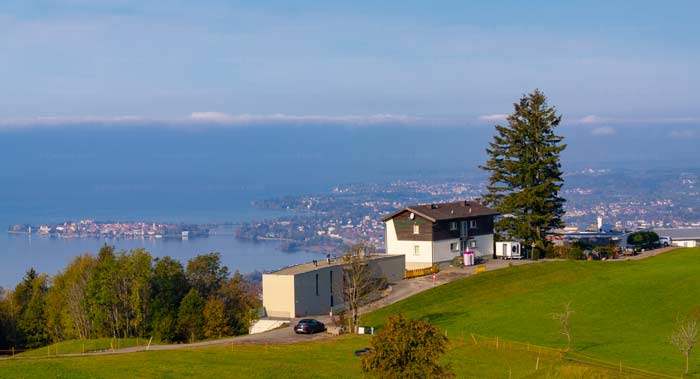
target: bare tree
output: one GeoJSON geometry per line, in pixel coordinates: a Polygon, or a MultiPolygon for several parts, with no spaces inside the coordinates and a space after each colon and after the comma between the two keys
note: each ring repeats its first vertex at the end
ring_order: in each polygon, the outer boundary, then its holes
{"type": "Polygon", "coordinates": [[[575,313],[571,305],[571,300],[565,304],[563,312],[559,313],[551,313],[553,319],[559,321],[561,328],[561,334],[567,337],[567,344],[566,351],[570,351],[571,345],[570,319],[571,314],[575,313]]]}
{"type": "Polygon", "coordinates": [[[347,316],[348,327],[351,332],[356,333],[359,326],[359,309],[380,287],[379,280],[373,276],[369,265],[368,258],[373,249],[362,243],[349,247],[343,258],[345,264],[342,270],[343,275],[342,294],[345,310],[347,316]]]}
{"type": "Polygon", "coordinates": [[[684,374],[687,375],[689,371],[689,357],[694,345],[697,341],[698,327],[698,314],[697,312],[688,318],[677,317],[675,328],[670,337],[670,343],[678,349],[685,357],[685,370],[684,374]]]}

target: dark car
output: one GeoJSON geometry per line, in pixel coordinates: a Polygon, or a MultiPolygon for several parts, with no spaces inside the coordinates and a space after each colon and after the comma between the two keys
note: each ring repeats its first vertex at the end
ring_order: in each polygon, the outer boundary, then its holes
{"type": "Polygon", "coordinates": [[[325,325],[321,322],[317,320],[313,319],[301,319],[294,327],[295,333],[314,334],[312,333],[322,332],[326,330],[325,325]]]}

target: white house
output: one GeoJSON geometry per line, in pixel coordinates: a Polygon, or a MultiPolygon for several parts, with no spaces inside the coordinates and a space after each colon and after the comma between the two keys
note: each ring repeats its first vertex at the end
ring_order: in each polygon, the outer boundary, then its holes
{"type": "Polygon", "coordinates": [[[412,269],[430,267],[435,263],[451,261],[455,257],[468,250],[474,251],[477,257],[494,256],[494,218],[498,212],[474,201],[460,201],[448,203],[415,205],[397,211],[382,218],[386,226],[385,230],[386,252],[391,255],[405,255],[406,269],[412,269]]]}

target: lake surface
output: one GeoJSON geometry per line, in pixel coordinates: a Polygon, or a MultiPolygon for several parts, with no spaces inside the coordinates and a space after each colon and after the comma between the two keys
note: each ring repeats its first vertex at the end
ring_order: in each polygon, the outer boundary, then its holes
{"type": "Polygon", "coordinates": [[[257,219],[265,219],[277,216],[281,213],[252,208],[245,200],[232,200],[215,209],[191,209],[191,205],[158,210],[146,207],[136,211],[124,207],[126,211],[108,210],[97,206],[91,210],[80,210],[79,204],[73,204],[73,209],[63,209],[67,204],[48,213],[43,207],[19,214],[3,214],[0,218],[0,260],[0,287],[13,288],[31,266],[40,272],[52,275],[63,269],[75,256],[85,253],[96,253],[106,243],[120,249],[144,248],[155,257],[169,256],[179,260],[183,265],[197,254],[215,251],[221,253],[223,265],[228,266],[230,272],[237,270],[243,273],[274,270],[287,266],[311,261],[322,256],[318,253],[299,251],[291,253],[279,250],[277,241],[263,241],[257,242],[237,240],[233,235],[233,228],[217,229],[214,234],[204,238],[179,239],[131,238],[53,238],[45,236],[7,233],[5,227],[16,222],[39,223],[50,223],[89,218],[101,220],[187,222],[200,223],[229,221],[234,222],[257,219]]]}

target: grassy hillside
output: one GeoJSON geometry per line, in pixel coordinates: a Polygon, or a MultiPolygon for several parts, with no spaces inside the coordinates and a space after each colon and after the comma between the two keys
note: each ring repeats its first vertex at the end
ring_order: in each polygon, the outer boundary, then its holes
{"type": "MultiPolygon", "coordinates": [[[[700,305],[700,249],[681,249],[640,261],[608,262],[549,262],[513,267],[474,276],[433,289],[368,315],[363,320],[366,325],[381,326],[388,314],[399,312],[413,318],[427,318],[447,332],[453,342],[446,358],[460,378],[500,377],[505,378],[618,378],[616,371],[572,364],[552,356],[543,357],[536,372],[536,352],[510,350],[507,342],[498,350],[484,344],[474,345],[471,341],[471,333],[554,347],[564,347],[564,340],[550,314],[561,310],[566,302],[571,301],[575,312],[571,320],[574,350],[603,360],[675,375],[681,373],[682,357],[667,341],[677,314],[686,314],[700,305]]],[[[183,377],[296,378],[362,378],[358,358],[353,356],[352,351],[369,345],[367,336],[344,336],[329,341],[275,346],[245,345],[225,346],[172,351],[154,351],[120,355],[67,358],[48,358],[0,362],[0,378],[42,377],[183,377]]],[[[691,369],[695,376],[700,376],[700,352],[694,352],[691,369]]]]}
{"type": "MultiPolygon", "coordinates": [[[[388,314],[400,312],[412,318],[426,318],[447,331],[449,336],[468,336],[471,332],[554,347],[563,347],[565,343],[557,322],[552,319],[551,313],[561,311],[566,302],[571,301],[575,312],[571,318],[573,350],[624,364],[663,372],[676,373],[682,366],[682,356],[667,342],[677,315],[686,314],[700,307],[700,249],[679,249],[659,256],[637,261],[601,262],[566,261],[531,264],[494,271],[451,283],[417,295],[364,317],[364,324],[381,325],[388,314]]],[[[700,352],[696,352],[691,363],[693,371],[700,372],[700,352]]]]}
{"type": "MultiPolygon", "coordinates": [[[[191,377],[297,379],[308,378],[362,378],[358,358],[353,355],[354,350],[368,345],[369,336],[344,336],[330,341],[269,346],[247,345],[224,346],[172,351],[153,351],[128,354],[69,358],[46,358],[0,362],[0,378],[35,378],[39,377],[94,378],[168,378],[191,377]]],[[[535,371],[536,355],[505,351],[453,340],[447,359],[461,378],[557,378],[561,377],[610,379],[627,377],[617,375],[614,371],[600,370],[567,363],[551,358],[541,360],[539,370],[535,371]]]]}
{"type": "MultiPolygon", "coordinates": [[[[95,351],[105,350],[115,348],[122,348],[148,345],[148,339],[130,338],[113,339],[107,338],[98,338],[100,339],[78,340],[72,340],[55,343],[45,347],[26,351],[16,356],[43,356],[61,354],[76,354],[95,351]]],[[[152,341],[153,344],[159,343],[156,341],[152,341]]]]}

